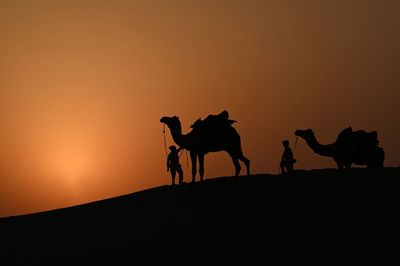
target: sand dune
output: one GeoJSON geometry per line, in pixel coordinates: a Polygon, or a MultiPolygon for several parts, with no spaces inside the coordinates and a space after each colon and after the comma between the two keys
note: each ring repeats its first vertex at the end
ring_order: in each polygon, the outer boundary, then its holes
{"type": "Polygon", "coordinates": [[[193,187],[188,185],[179,187],[163,186],[119,197],[54,211],[0,219],[0,237],[2,245],[0,252],[0,265],[282,265],[297,265],[302,264],[335,265],[371,263],[381,265],[392,262],[392,255],[397,253],[397,247],[391,243],[398,240],[399,224],[396,218],[400,172],[400,168],[363,169],[329,169],[301,171],[285,176],[262,174],[249,176],[213,178],[193,187]]]}

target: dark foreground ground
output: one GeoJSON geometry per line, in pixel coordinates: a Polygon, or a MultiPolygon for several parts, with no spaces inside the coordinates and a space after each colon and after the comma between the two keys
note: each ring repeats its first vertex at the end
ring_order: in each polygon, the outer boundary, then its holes
{"type": "Polygon", "coordinates": [[[400,167],[399,168],[367,169],[297,171],[289,176],[264,175],[242,176],[238,178],[229,177],[206,180],[202,185],[177,187],[164,186],[128,195],[70,208],[30,215],[0,219],[0,265],[299,265],[398,265],[399,241],[399,223],[396,217],[399,213],[399,201],[400,167]]]}

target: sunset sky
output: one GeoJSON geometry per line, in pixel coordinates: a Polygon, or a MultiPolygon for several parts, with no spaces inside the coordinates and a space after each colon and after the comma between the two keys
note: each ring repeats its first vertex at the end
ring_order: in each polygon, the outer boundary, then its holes
{"type": "MultiPolygon", "coordinates": [[[[239,122],[234,125],[241,136],[244,154],[251,160],[252,173],[277,173],[282,150],[281,140],[289,139],[293,148],[296,129],[312,128],[321,143],[332,143],[340,130],[348,126],[369,131],[377,130],[380,143],[386,153],[385,166],[400,166],[400,106],[400,1],[396,0],[285,0],[200,0],[145,0],[81,1],[1,0],[0,8],[0,217],[49,210],[112,197],[170,183],[170,176],[166,169],[161,117],[177,115],[181,120],[184,133],[188,132],[193,121],[225,110],[229,111],[231,118],[239,122]]],[[[298,162],[294,167],[303,169],[335,168],[334,160],[316,155],[300,139],[294,153],[298,162]]],[[[234,168],[228,155],[221,152],[206,155],[205,178],[234,175],[234,168]]],[[[186,182],[191,178],[184,154],[181,158],[186,182]]],[[[174,144],[167,130],[167,145],[174,144]]]]}

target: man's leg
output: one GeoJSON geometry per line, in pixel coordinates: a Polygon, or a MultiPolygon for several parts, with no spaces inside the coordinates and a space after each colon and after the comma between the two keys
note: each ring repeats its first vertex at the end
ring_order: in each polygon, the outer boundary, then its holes
{"type": "Polygon", "coordinates": [[[280,164],[281,172],[281,174],[284,174],[285,172],[285,165],[282,161],[280,164]]]}
{"type": "Polygon", "coordinates": [[[181,167],[178,168],[179,180],[179,184],[182,184],[183,182],[183,172],[181,167]]]}
{"type": "Polygon", "coordinates": [[[175,182],[176,170],[172,168],[170,171],[171,171],[172,183],[172,185],[175,185],[175,182]]]}

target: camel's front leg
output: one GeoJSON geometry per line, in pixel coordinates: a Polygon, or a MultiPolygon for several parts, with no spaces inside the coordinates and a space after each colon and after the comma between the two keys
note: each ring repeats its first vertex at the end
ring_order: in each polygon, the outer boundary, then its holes
{"type": "Polygon", "coordinates": [[[334,159],[335,163],[336,162],[338,169],[343,169],[343,165],[344,166],[342,162],[335,158],[334,159]]]}
{"type": "Polygon", "coordinates": [[[197,154],[191,151],[190,154],[192,166],[192,183],[196,182],[195,181],[195,178],[197,170],[197,154]]]}
{"type": "Polygon", "coordinates": [[[199,169],[200,177],[200,181],[203,181],[204,179],[204,154],[200,154],[198,155],[199,161],[199,169]]]}

